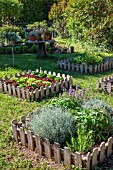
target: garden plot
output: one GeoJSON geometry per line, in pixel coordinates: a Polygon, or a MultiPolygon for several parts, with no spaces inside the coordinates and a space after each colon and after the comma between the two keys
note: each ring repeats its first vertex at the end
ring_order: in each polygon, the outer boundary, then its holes
{"type": "Polygon", "coordinates": [[[65,88],[69,88],[70,84],[72,84],[72,77],[68,75],[62,74],[62,77],[59,72],[57,75],[54,71],[52,74],[49,70],[49,72],[36,69],[38,70],[34,71],[29,70],[28,72],[24,71],[24,73],[18,73],[20,74],[15,73],[14,78],[11,74],[10,77],[5,77],[5,78],[0,80],[0,89],[5,93],[9,93],[9,94],[14,96],[15,97],[23,98],[23,99],[27,98],[30,101],[37,101],[37,99],[46,97],[52,95],[53,93],[57,93],[65,88]]]}
{"type": "Polygon", "coordinates": [[[52,98],[47,105],[40,109],[36,109],[33,113],[29,113],[27,117],[22,116],[19,123],[16,119],[12,120],[12,127],[13,137],[15,141],[30,149],[39,153],[40,157],[43,156],[47,157],[48,159],[53,158],[59,165],[62,161],[66,167],[71,168],[72,164],[73,165],[80,168],[82,167],[88,170],[93,169],[100,163],[102,163],[104,159],[109,157],[113,151],[113,136],[112,138],[113,127],[112,123],[113,117],[113,112],[111,107],[106,103],[99,99],[88,99],[83,90],[77,88],[74,92],[71,86],[68,92],[63,93],[67,93],[57,98],[52,98]]]}
{"type": "Polygon", "coordinates": [[[92,169],[93,170],[96,165],[103,162],[105,158],[107,158],[112,154],[113,150],[113,137],[108,138],[108,140],[107,142],[103,142],[97,147],[93,148],[92,152],[91,153],[89,152],[86,154],[82,154],[79,152],[71,153],[69,148],[68,147],[64,147],[64,149],[61,148],[59,143],[54,142],[56,143],[51,144],[49,140],[45,138],[43,141],[38,135],[34,135],[30,130],[25,131],[26,125],[26,119],[23,115],[20,119],[20,123],[19,121],[18,123],[16,119],[12,121],[12,125],[13,137],[14,138],[16,142],[20,143],[20,141],[22,145],[29,148],[29,149],[34,150],[39,153],[40,158],[43,155],[49,159],[52,158],[54,158],[55,162],[59,164],[63,161],[65,166],[69,168],[72,164],[76,166],[77,167],[84,167],[88,170],[92,169]]]}
{"type": "Polygon", "coordinates": [[[91,64],[89,61],[88,64],[84,62],[82,64],[82,61],[79,61],[79,64],[78,62],[73,60],[73,58],[69,58],[69,59],[58,60],[58,67],[65,70],[78,72],[87,74],[90,73],[90,74],[94,73],[98,73],[103,72],[108,70],[113,69],[113,60],[112,58],[104,61],[100,61],[96,63],[94,61],[94,64],[91,64]]]}
{"type": "Polygon", "coordinates": [[[106,92],[110,94],[113,90],[113,75],[106,77],[100,79],[98,83],[97,84],[97,89],[98,89],[106,91],[108,91],[106,92]]]}

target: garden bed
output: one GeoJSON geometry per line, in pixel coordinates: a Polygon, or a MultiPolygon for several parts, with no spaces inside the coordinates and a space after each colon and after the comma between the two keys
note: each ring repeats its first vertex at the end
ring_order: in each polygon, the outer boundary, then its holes
{"type": "Polygon", "coordinates": [[[20,143],[20,141],[22,145],[29,148],[29,149],[34,150],[38,153],[40,157],[43,155],[48,158],[54,158],[55,162],[59,163],[59,165],[61,161],[63,161],[65,166],[69,168],[73,163],[76,167],[84,167],[88,170],[91,169],[93,170],[95,166],[99,163],[102,163],[104,159],[109,157],[112,154],[113,150],[113,137],[110,137],[107,142],[103,142],[97,147],[93,148],[93,150],[91,153],[89,152],[86,154],[85,155],[78,152],[72,153],[70,152],[69,148],[65,147],[63,148],[65,149],[61,149],[60,144],[57,143],[51,144],[48,139],[46,139],[42,140],[38,135],[34,135],[30,130],[25,130],[26,128],[26,117],[22,116],[20,119],[20,123],[19,121],[18,123],[16,119],[12,121],[12,125],[13,137],[14,138],[16,142],[20,143]]]}
{"type": "Polygon", "coordinates": [[[94,73],[98,73],[103,72],[108,70],[113,69],[113,60],[112,58],[107,61],[104,62],[104,63],[92,65],[82,64],[77,64],[73,62],[73,58],[69,58],[69,59],[58,60],[58,67],[65,70],[78,72],[87,74],[90,73],[90,74],[94,73]]]}
{"type": "Polygon", "coordinates": [[[100,79],[97,84],[97,89],[103,90],[110,94],[113,90],[113,75],[106,77],[100,79]]]}
{"type": "Polygon", "coordinates": [[[57,75],[54,71],[52,74],[49,70],[49,72],[40,70],[37,69],[34,73],[30,70],[27,71],[29,72],[24,71],[24,73],[18,73],[20,74],[15,73],[14,78],[11,74],[9,77],[4,77],[4,79],[0,79],[0,88],[4,93],[8,93],[14,97],[17,97],[25,99],[26,98],[30,101],[37,101],[37,99],[43,98],[49,96],[53,93],[57,93],[64,88],[69,88],[70,84],[72,84],[72,77],[68,75],[62,74],[62,77],[59,72],[57,75]],[[39,76],[40,73],[40,78],[39,76]]]}

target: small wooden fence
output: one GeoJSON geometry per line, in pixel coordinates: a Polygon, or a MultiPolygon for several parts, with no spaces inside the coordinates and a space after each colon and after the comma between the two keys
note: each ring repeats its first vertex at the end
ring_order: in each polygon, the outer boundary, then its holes
{"type": "Polygon", "coordinates": [[[100,79],[97,84],[97,89],[99,89],[107,91],[107,93],[109,93],[110,94],[113,90],[113,75],[106,77],[100,79]]]}
{"type": "Polygon", "coordinates": [[[70,148],[65,147],[62,149],[60,148],[60,144],[56,143],[52,144],[51,145],[48,139],[46,139],[42,140],[38,135],[34,135],[30,130],[25,131],[26,123],[26,119],[23,115],[20,119],[20,120],[19,124],[16,119],[12,121],[12,126],[13,138],[14,138],[16,142],[21,142],[22,145],[29,148],[30,149],[35,151],[38,152],[38,153],[40,157],[43,155],[48,158],[52,158],[54,159],[56,163],[60,164],[61,161],[63,161],[65,166],[69,168],[72,164],[76,166],[77,167],[84,167],[88,170],[93,170],[95,166],[99,163],[102,163],[105,158],[110,156],[112,154],[113,150],[113,137],[110,137],[107,142],[103,142],[97,147],[93,149],[92,153],[89,152],[85,155],[80,154],[79,152],[71,153],[69,149],[70,148]]]}
{"type": "MultiPolygon", "coordinates": [[[[59,82],[55,81],[57,82],[53,84],[53,82],[50,86],[46,85],[45,87],[40,87],[40,89],[36,88],[35,90],[30,92],[29,89],[25,90],[24,89],[24,88],[15,87],[15,86],[8,84],[8,85],[4,82],[3,84],[3,80],[11,80],[9,79],[13,76],[11,75],[8,77],[4,77],[4,79],[0,79],[0,88],[4,93],[8,93],[14,97],[23,98],[23,99],[27,98],[30,101],[37,101],[37,99],[46,97],[53,93],[53,92],[57,93],[61,90],[64,88],[62,87],[69,88],[70,84],[74,83],[73,82],[73,80],[72,76],[68,75],[62,74],[62,76],[61,76],[59,72],[57,75],[54,71],[52,74],[49,70],[48,74],[47,71],[42,71],[41,69],[41,71],[37,69],[36,71],[37,73],[39,72],[43,72],[47,74],[52,75],[59,76],[57,77],[63,77],[64,80],[62,80],[59,82]]],[[[31,70],[28,70],[28,72],[24,71],[24,73],[19,73],[17,74],[16,72],[14,76],[20,78],[21,76],[26,74],[27,73],[31,73],[31,70]]]]}
{"type": "Polygon", "coordinates": [[[86,64],[77,64],[73,63],[73,59],[71,58],[68,59],[58,60],[58,67],[65,70],[78,72],[87,74],[90,73],[90,74],[94,73],[98,73],[103,72],[108,70],[113,69],[113,61],[112,59],[105,62],[101,64],[93,65],[89,65],[89,66],[86,64]]]}

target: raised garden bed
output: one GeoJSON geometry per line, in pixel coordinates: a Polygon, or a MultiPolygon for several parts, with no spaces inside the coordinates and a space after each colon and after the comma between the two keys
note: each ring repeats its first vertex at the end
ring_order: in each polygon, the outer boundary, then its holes
{"type": "Polygon", "coordinates": [[[43,98],[49,96],[53,93],[57,93],[64,88],[69,88],[70,84],[72,84],[72,77],[68,75],[62,74],[62,77],[59,72],[57,75],[54,71],[52,74],[49,70],[49,72],[40,70],[37,69],[34,73],[30,70],[27,71],[29,72],[24,71],[24,73],[18,73],[20,74],[15,73],[14,78],[11,74],[9,77],[4,77],[4,79],[0,79],[0,88],[4,93],[8,93],[14,97],[17,97],[25,99],[26,98],[30,101],[37,101],[37,99],[43,98]],[[40,73],[40,77],[39,75],[40,73]],[[44,74],[44,78],[43,76],[44,74]]]}
{"type": "Polygon", "coordinates": [[[69,59],[58,60],[58,67],[65,70],[78,72],[87,74],[90,73],[90,74],[94,73],[98,73],[103,72],[108,70],[113,69],[113,60],[112,58],[107,61],[103,62],[105,63],[93,65],[81,64],[76,64],[73,62],[73,58],[69,58],[69,59]]]}
{"type": "Polygon", "coordinates": [[[106,77],[100,79],[97,84],[97,89],[103,90],[110,94],[113,90],[113,75],[106,77]]]}
{"type": "Polygon", "coordinates": [[[30,149],[35,151],[38,152],[40,157],[43,155],[48,158],[54,158],[55,162],[60,164],[61,161],[63,161],[65,166],[69,168],[73,163],[76,167],[81,166],[86,168],[87,170],[91,169],[93,170],[95,166],[99,163],[102,163],[104,159],[109,157],[112,154],[113,150],[113,137],[110,137],[107,142],[102,142],[99,146],[94,148],[91,154],[89,151],[88,153],[84,155],[78,152],[72,153],[70,152],[69,148],[65,147],[63,148],[65,149],[60,148],[60,144],[56,143],[52,144],[51,145],[48,139],[46,139],[42,140],[38,135],[34,135],[30,130],[25,130],[27,126],[26,125],[26,119],[23,115],[20,119],[20,123],[19,121],[18,123],[16,119],[12,121],[12,127],[13,137],[15,141],[19,143],[21,142],[22,145],[29,148],[30,149]]]}

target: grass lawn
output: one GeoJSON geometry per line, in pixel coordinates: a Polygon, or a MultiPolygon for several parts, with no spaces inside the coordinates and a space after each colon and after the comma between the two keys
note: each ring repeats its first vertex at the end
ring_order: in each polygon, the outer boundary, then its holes
{"type": "MultiPolygon", "coordinates": [[[[20,146],[21,147],[17,147],[16,143],[15,145],[12,139],[11,128],[11,120],[17,117],[19,120],[19,116],[26,115],[37,107],[40,107],[46,103],[48,99],[44,99],[43,101],[30,103],[26,100],[21,100],[17,98],[12,97],[7,94],[2,94],[4,93],[0,92],[0,169],[5,169],[3,170],[10,169],[39,169],[37,164],[35,155],[30,156],[33,153],[28,153],[24,151],[24,149],[20,146]]],[[[0,55],[0,77],[2,77],[22,71],[30,69],[33,70],[42,67],[43,70],[53,71],[72,75],[74,78],[74,85],[77,81],[81,87],[87,88],[92,85],[92,95],[95,97],[101,98],[105,101],[108,102],[113,108],[113,96],[103,93],[101,93],[95,89],[97,81],[102,77],[113,74],[113,70],[105,72],[100,74],[90,75],[83,75],[79,73],[71,72],[64,71],[59,69],[57,66],[57,60],[59,56],[50,56],[49,58],[45,59],[36,59],[36,55],[30,54],[26,54],[22,55],[15,55],[15,67],[11,69],[12,63],[12,56],[10,55],[0,55]],[[4,71],[3,67],[6,63],[8,67],[4,71]]]]}

